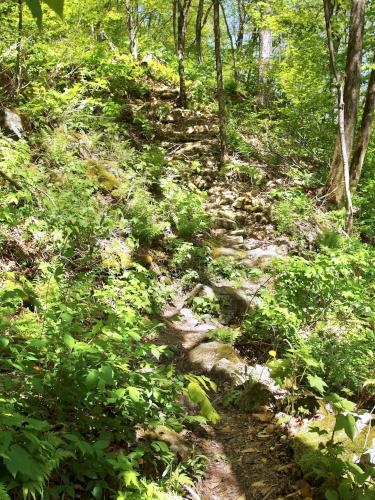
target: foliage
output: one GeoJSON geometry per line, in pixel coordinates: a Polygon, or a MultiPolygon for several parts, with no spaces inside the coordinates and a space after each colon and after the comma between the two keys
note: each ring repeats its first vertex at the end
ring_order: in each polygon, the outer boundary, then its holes
{"type": "Polygon", "coordinates": [[[287,191],[275,190],[273,193],[277,201],[272,210],[272,219],[276,224],[279,231],[283,233],[286,232],[295,233],[295,224],[307,219],[313,216],[313,206],[310,198],[306,195],[298,188],[295,188],[287,191]]]}

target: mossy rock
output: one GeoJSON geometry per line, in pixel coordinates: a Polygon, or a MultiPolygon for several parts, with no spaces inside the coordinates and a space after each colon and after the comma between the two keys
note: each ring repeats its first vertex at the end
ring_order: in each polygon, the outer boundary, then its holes
{"type": "MultiPolygon", "coordinates": [[[[314,420],[305,425],[302,429],[296,436],[293,442],[294,456],[304,475],[308,479],[319,481],[318,477],[313,470],[322,469],[324,458],[320,449],[330,438],[336,421],[335,415],[327,413],[321,420],[314,420]],[[311,432],[311,428],[316,428],[320,432],[311,432]]],[[[341,442],[343,446],[344,451],[340,458],[349,462],[353,462],[354,457],[359,457],[363,453],[365,444],[367,439],[367,448],[375,437],[375,427],[373,425],[368,436],[368,425],[366,425],[352,442],[343,430],[336,432],[335,443],[341,442]]],[[[327,487],[335,487],[325,483],[322,487],[322,491],[327,487]]]]}
{"type": "Polygon", "coordinates": [[[110,192],[118,190],[120,186],[120,180],[118,179],[113,171],[114,169],[114,163],[101,160],[88,160],[86,163],[88,176],[90,177],[99,188],[106,192],[110,192]]]}
{"type": "Polygon", "coordinates": [[[233,347],[227,344],[215,341],[201,344],[194,349],[189,353],[189,359],[191,363],[201,366],[205,371],[209,372],[214,366],[217,363],[222,359],[226,359],[234,363],[241,363],[241,360],[235,351],[233,347]]]}
{"type": "Polygon", "coordinates": [[[198,367],[204,372],[210,373],[222,381],[224,380],[232,382],[238,381],[239,377],[245,372],[245,365],[234,349],[231,345],[215,341],[211,342],[203,343],[194,348],[189,354],[189,359],[192,364],[198,367]]]}
{"type": "Polygon", "coordinates": [[[259,382],[247,382],[244,386],[244,388],[238,401],[238,405],[241,410],[247,412],[252,412],[257,411],[261,407],[266,405],[270,402],[273,397],[272,393],[267,386],[259,382]]]}

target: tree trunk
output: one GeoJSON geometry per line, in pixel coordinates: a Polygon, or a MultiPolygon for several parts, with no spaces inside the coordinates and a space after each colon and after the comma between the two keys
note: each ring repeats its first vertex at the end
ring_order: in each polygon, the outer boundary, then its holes
{"type": "MultiPolygon", "coordinates": [[[[361,174],[371,134],[373,122],[373,117],[375,109],[375,69],[372,69],[369,80],[361,124],[358,140],[352,159],[350,167],[350,178],[352,187],[357,187],[361,174]]],[[[374,65],[375,63],[375,53],[374,55],[374,65]]]]}
{"type": "Polygon", "coordinates": [[[203,62],[202,39],[203,20],[204,8],[204,0],[199,0],[199,1],[196,20],[196,38],[197,52],[198,62],[201,63],[203,62]]]}
{"type": "Polygon", "coordinates": [[[192,0],[178,0],[178,41],[179,81],[180,90],[179,95],[179,105],[184,109],[187,105],[187,98],[185,76],[184,60],[185,54],[185,47],[188,15],[192,0]]]}
{"type": "Polygon", "coordinates": [[[270,94],[268,74],[272,63],[273,37],[272,30],[267,25],[264,17],[272,13],[272,9],[268,7],[262,16],[262,26],[259,31],[259,78],[258,82],[259,86],[257,101],[259,107],[263,107],[268,106],[270,94]]]}
{"type": "MultiPolygon", "coordinates": [[[[348,157],[350,162],[355,134],[360,97],[361,75],[361,69],[363,44],[365,0],[353,0],[350,19],[350,28],[345,73],[345,81],[343,95],[345,110],[345,137],[348,157]]],[[[329,177],[327,185],[327,200],[337,206],[343,206],[345,198],[345,190],[344,167],[341,151],[340,138],[340,131],[338,131],[335,147],[331,164],[329,177]]],[[[328,5],[326,10],[332,12],[331,4],[330,0],[325,0],[328,5]]]]}
{"type": "Polygon", "coordinates": [[[129,36],[129,41],[130,51],[135,60],[139,59],[138,58],[138,42],[137,38],[138,22],[138,2],[135,3],[135,5],[132,5],[131,0],[126,0],[125,4],[127,15],[128,30],[129,36]]]}
{"type": "Polygon", "coordinates": [[[238,29],[236,40],[236,47],[237,51],[241,50],[243,45],[244,35],[245,26],[247,19],[247,15],[245,6],[243,0],[237,0],[238,20],[239,20],[238,29]]]}
{"type": "Polygon", "coordinates": [[[236,56],[236,52],[232,34],[230,30],[230,28],[226,15],[225,8],[222,1],[218,0],[222,11],[223,17],[225,24],[228,37],[230,43],[232,59],[233,71],[235,78],[238,76],[237,71],[236,56]]]}
{"type": "Polygon", "coordinates": [[[21,62],[22,52],[23,30],[23,0],[18,0],[18,32],[17,47],[16,66],[15,70],[16,82],[16,95],[20,94],[21,87],[22,71],[21,62]]]}
{"type": "Polygon", "coordinates": [[[177,55],[178,53],[178,38],[177,19],[178,7],[177,0],[173,0],[173,27],[174,45],[176,53],[177,55]]]}
{"type": "Polygon", "coordinates": [[[227,151],[226,122],[225,101],[223,81],[222,63],[221,54],[221,42],[220,19],[220,0],[213,0],[214,16],[214,25],[215,47],[216,66],[217,84],[217,94],[219,110],[218,116],[219,120],[220,148],[219,167],[221,168],[224,164],[226,159],[227,151]]]}
{"type": "Polygon", "coordinates": [[[343,178],[344,192],[346,200],[346,229],[349,235],[351,234],[353,226],[353,212],[352,199],[350,187],[350,172],[348,148],[346,141],[345,116],[345,96],[344,92],[345,80],[339,73],[337,69],[336,57],[331,20],[332,14],[332,7],[331,0],[323,0],[326,29],[331,71],[337,89],[338,109],[338,123],[339,127],[338,132],[338,137],[340,149],[339,151],[343,169],[343,178]]]}

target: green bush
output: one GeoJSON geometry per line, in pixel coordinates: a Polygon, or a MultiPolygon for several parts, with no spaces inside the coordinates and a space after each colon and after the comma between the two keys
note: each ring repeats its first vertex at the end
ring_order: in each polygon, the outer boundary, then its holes
{"type": "Polygon", "coordinates": [[[286,232],[293,234],[295,231],[295,224],[302,221],[311,219],[314,214],[312,200],[298,188],[294,188],[287,191],[283,190],[276,190],[272,193],[278,201],[273,205],[271,216],[277,227],[281,233],[286,232]]]}

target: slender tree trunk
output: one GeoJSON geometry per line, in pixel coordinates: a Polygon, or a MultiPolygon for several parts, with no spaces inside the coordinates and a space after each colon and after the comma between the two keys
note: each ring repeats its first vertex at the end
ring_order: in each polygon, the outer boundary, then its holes
{"type": "MultiPolygon", "coordinates": [[[[361,69],[363,46],[365,0],[353,0],[350,19],[350,28],[345,73],[345,81],[343,95],[345,110],[345,135],[347,150],[347,154],[350,162],[355,134],[360,97],[361,75],[361,69]]],[[[329,177],[327,185],[327,200],[337,206],[342,206],[346,197],[345,190],[344,165],[341,150],[340,131],[338,131],[335,147],[331,164],[329,177]]],[[[330,0],[325,0],[326,8],[326,12],[332,12],[332,5],[330,0]]]]}
{"type": "Polygon", "coordinates": [[[18,30],[17,49],[16,66],[15,70],[16,82],[16,94],[18,95],[21,89],[22,71],[21,63],[22,53],[23,29],[23,0],[18,0],[18,30]]]}
{"type": "Polygon", "coordinates": [[[201,63],[203,62],[202,39],[203,20],[204,10],[204,0],[199,0],[199,1],[196,20],[196,40],[197,52],[198,62],[201,63]]]}
{"type": "Polygon", "coordinates": [[[135,3],[135,5],[132,5],[131,0],[126,0],[125,7],[126,7],[128,28],[129,37],[129,41],[130,51],[135,60],[139,59],[138,58],[138,42],[137,38],[138,22],[138,2],[135,3]]]}
{"type": "MultiPolygon", "coordinates": [[[[361,124],[357,144],[352,159],[350,167],[350,178],[352,187],[357,187],[361,174],[369,142],[372,129],[375,107],[375,69],[372,69],[369,80],[365,101],[361,124]]],[[[375,63],[375,53],[374,55],[374,65],[375,63]]]]}
{"type": "Polygon", "coordinates": [[[225,24],[228,37],[230,43],[232,59],[233,71],[235,78],[238,76],[237,71],[236,55],[236,51],[232,34],[230,30],[230,28],[226,15],[225,9],[223,3],[219,0],[219,3],[222,11],[223,17],[225,24]]]}
{"type": "Polygon", "coordinates": [[[260,107],[264,107],[268,105],[270,96],[269,81],[268,75],[272,62],[273,38],[272,30],[267,26],[267,22],[264,18],[273,12],[269,6],[262,15],[262,26],[259,31],[259,82],[258,80],[259,87],[257,99],[258,105],[260,107]]]}
{"type": "Polygon", "coordinates": [[[341,159],[343,170],[344,190],[346,201],[346,229],[349,235],[351,234],[353,226],[353,212],[352,199],[350,187],[350,172],[348,148],[346,139],[345,118],[345,93],[344,89],[345,85],[345,79],[339,73],[337,69],[336,56],[331,20],[332,15],[331,0],[323,0],[325,17],[327,38],[330,61],[331,72],[337,88],[338,108],[338,125],[339,123],[338,137],[340,148],[341,159]]]}
{"type": "Polygon", "coordinates": [[[213,0],[214,18],[215,53],[216,61],[217,87],[217,94],[219,110],[218,116],[219,120],[220,148],[219,167],[221,168],[224,164],[226,159],[227,151],[226,121],[225,101],[223,81],[222,63],[221,54],[221,41],[220,18],[220,4],[219,0],[213,0]]]}
{"type": "Polygon", "coordinates": [[[238,19],[239,21],[238,30],[236,40],[236,47],[237,51],[241,50],[243,45],[244,35],[245,26],[247,19],[247,15],[245,7],[243,0],[237,0],[238,19]]]}
{"type": "Polygon", "coordinates": [[[178,50],[179,72],[179,86],[180,84],[179,102],[180,106],[184,108],[187,106],[187,98],[185,76],[185,72],[184,61],[185,55],[186,35],[187,27],[188,15],[192,0],[178,0],[178,50]]]}
{"type": "Polygon", "coordinates": [[[174,43],[176,54],[178,54],[178,30],[177,26],[178,8],[178,0],[173,0],[173,29],[174,43]]]}

